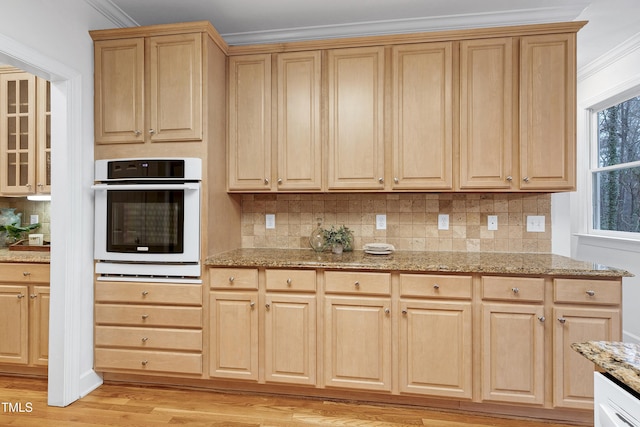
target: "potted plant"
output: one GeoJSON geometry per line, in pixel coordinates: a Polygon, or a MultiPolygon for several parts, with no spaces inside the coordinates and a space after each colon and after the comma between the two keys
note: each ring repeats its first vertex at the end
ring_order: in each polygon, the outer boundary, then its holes
{"type": "Polygon", "coordinates": [[[343,225],[336,229],[334,225],[329,229],[324,229],[324,235],[325,241],[327,246],[331,247],[332,252],[336,254],[341,254],[345,248],[348,250],[352,247],[353,234],[349,228],[343,225]]]}
{"type": "Polygon", "coordinates": [[[4,225],[0,225],[0,231],[6,231],[6,243],[9,245],[15,243],[24,238],[25,233],[29,231],[34,230],[40,227],[39,222],[34,224],[30,224],[26,226],[22,226],[14,224],[4,225]]]}

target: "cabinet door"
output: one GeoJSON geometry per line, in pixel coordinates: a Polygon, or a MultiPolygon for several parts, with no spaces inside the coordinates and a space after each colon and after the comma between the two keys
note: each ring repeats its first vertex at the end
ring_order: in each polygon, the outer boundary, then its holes
{"type": "Polygon", "coordinates": [[[125,143],[144,143],[146,135],[144,120],[144,39],[139,38],[102,41],[95,41],[94,46],[94,73],[95,143],[100,144],[125,143]]]}
{"type": "Polygon", "coordinates": [[[202,93],[203,89],[202,72],[202,37],[200,33],[149,37],[147,40],[148,60],[148,86],[149,138],[151,142],[188,141],[195,141],[202,140],[202,93]]]}
{"type": "Polygon", "coordinates": [[[513,85],[513,43],[511,38],[501,38],[466,41],[460,43],[460,78],[461,82],[460,107],[460,189],[512,189],[513,183],[512,149],[516,136],[513,132],[513,114],[517,109],[514,102],[513,85]]]}
{"type": "Polygon", "coordinates": [[[384,117],[384,48],[379,47],[328,50],[329,129],[328,176],[328,188],[357,190],[384,189],[384,137],[383,133],[384,117]]]}
{"type": "Polygon", "coordinates": [[[325,301],[325,342],[324,357],[325,385],[331,386],[371,390],[391,391],[391,326],[390,299],[384,298],[342,297],[326,296],[325,301]]]}
{"type": "Polygon", "coordinates": [[[27,286],[9,286],[2,285],[0,288],[0,363],[24,364],[28,364],[28,290],[27,286]]]}
{"type": "Polygon", "coordinates": [[[268,294],[266,298],[265,315],[265,379],[269,381],[298,384],[314,385],[316,381],[316,296],[299,296],[272,294],[268,294]]]}
{"type": "Polygon", "coordinates": [[[50,194],[51,190],[51,99],[50,82],[40,78],[36,78],[37,85],[37,89],[36,93],[37,97],[36,105],[37,109],[37,130],[36,134],[37,140],[37,167],[36,192],[50,194]]]}
{"type": "Polygon", "coordinates": [[[482,399],[488,401],[537,404],[544,404],[544,310],[542,305],[500,304],[483,303],[482,348],[482,399]]]}
{"type": "Polygon", "coordinates": [[[554,311],[554,342],[553,353],[554,373],[553,377],[554,387],[554,406],[593,410],[593,378],[594,364],[571,349],[570,345],[575,342],[596,341],[619,341],[621,337],[620,310],[615,309],[603,309],[590,307],[578,308],[570,308],[555,307],[554,311]]]}
{"type": "Polygon", "coordinates": [[[453,112],[452,105],[452,42],[397,46],[393,48],[393,185],[393,189],[431,189],[448,190],[452,189],[452,131],[453,112]]]}
{"type": "Polygon", "coordinates": [[[278,122],[277,160],[277,190],[322,190],[322,164],[320,111],[321,107],[321,51],[305,52],[284,53],[277,56],[277,88],[278,122]]]}
{"type": "Polygon", "coordinates": [[[459,398],[472,398],[472,331],[471,302],[452,303],[448,302],[432,302],[404,300],[399,303],[401,314],[399,344],[400,392],[459,398]]]}
{"type": "Polygon", "coordinates": [[[28,295],[31,301],[30,314],[30,363],[35,365],[46,366],[48,362],[49,336],[49,318],[50,296],[50,290],[49,286],[33,286],[32,292],[28,295]]]}
{"type": "Polygon", "coordinates": [[[522,37],[520,48],[520,171],[521,178],[520,188],[524,190],[575,190],[576,144],[576,97],[575,34],[558,34],[522,37]]]}
{"type": "Polygon", "coordinates": [[[211,292],[210,297],[210,376],[216,377],[258,380],[258,321],[257,292],[243,292],[233,293],[211,292]]]}
{"type": "Polygon", "coordinates": [[[0,74],[0,192],[6,195],[29,194],[35,192],[36,120],[36,77],[28,73],[0,74]]]}
{"type": "Polygon", "coordinates": [[[229,190],[264,190],[268,192],[271,188],[271,55],[247,55],[229,57],[228,92],[229,96],[228,119],[228,184],[229,190]]]}

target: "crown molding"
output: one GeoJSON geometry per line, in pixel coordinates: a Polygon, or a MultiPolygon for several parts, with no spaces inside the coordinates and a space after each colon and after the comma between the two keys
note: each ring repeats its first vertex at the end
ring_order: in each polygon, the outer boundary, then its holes
{"type": "Polygon", "coordinates": [[[575,19],[588,2],[583,5],[570,7],[555,7],[517,10],[505,12],[426,17],[332,25],[237,33],[227,33],[221,35],[230,46],[275,43],[349,37],[396,34],[491,27],[537,24],[545,23],[571,21],[575,19]]]}
{"type": "Polygon", "coordinates": [[[639,49],[640,49],[640,33],[638,33],[607,52],[579,69],[577,75],[577,81],[580,82],[589,78],[616,62],[639,49]]]}
{"type": "Polygon", "coordinates": [[[123,11],[110,0],[85,0],[85,2],[95,9],[117,27],[121,28],[141,26],[138,23],[123,11]]]}

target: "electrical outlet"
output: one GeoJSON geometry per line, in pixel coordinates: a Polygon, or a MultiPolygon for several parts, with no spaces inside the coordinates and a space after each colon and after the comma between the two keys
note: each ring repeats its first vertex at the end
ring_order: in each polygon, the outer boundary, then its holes
{"type": "Polygon", "coordinates": [[[275,214],[266,214],[265,220],[266,228],[267,229],[275,229],[275,214]]]}
{"type": "Polygon", "coordinates": [[[545,232],[545,216],[535,216],[531,215],[527,217],[527,232],[545,232]]]}
{"type": "Polygon", "coordinates": [[[488,215],[487,225],[489,231],[494,231],[498,230],[498,216],[496,215],[488,215]]]}
{"type": "Polygon", "coordinates": [[[39,223],[39,215],[35,214],[34,215],[30,215],[30,224],[35,224],[39,223]]]}
{"type": "Polygon", "coordinates": [[[378,214],[380,215],[376,215],[376,229],[379,230],[384,230],[387,228],[386,223],[386,215],[384,214],[378,214]]]}
{"type": "Polygon", "coordinates": [[[441,230],[448,230],[449,228],[449,215],[447,214],[439,214],[438,217],[438,229],[441,230]]]}

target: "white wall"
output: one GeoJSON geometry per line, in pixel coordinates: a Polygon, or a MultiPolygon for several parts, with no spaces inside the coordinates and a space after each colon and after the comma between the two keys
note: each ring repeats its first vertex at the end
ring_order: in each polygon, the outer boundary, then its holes
{"type": "Polygon", "coordinates": [[[579,70],[578,87],[578,125],[577,129],[578,151],[578,193],[554,196],[554,202],[553,209],[563,209],[567,206],[566,201],[569,196],[571,217],[570,228],[554,231],[554,250],[561,247],[566,248],[566,242],[570,242],[572,257],[624,269],[634,274],[637,277],[623,279],[623,341],[640,343],[640,242],[590,236],[585,235],[588,228],[586,215],[589,209],[590,199],[588,194],[589,136],[589,115],[587,109],[621,93],[640,87],[640,34],[611,51],[603,57],[579,70]]]}
{"type": "Polygon", "coordinates": [[[88,30],[116,27],[83,0],[21,0],[2,3],[0,18],[0,62],[17,66],[52,81],[52,199],[51,208],[52,226],[49,391],[49,403],[58,406],[67,405],[101,384],[101,378],[92,371],[93,325],[93,195],[90,189],[93,179],[93,49],[88,30]]]}

